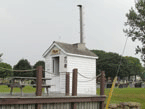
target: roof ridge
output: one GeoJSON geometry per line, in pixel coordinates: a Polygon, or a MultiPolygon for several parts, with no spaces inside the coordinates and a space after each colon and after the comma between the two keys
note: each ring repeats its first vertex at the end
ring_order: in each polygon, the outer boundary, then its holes
{"type": "Polygon", "coordinates": [[[95,53],[91,52],[86,46],[84,50],[78,49],[77,46],[76,48],[74,44],[64,43],[65,42],[54,41],[53,43],[47,50],[43,55],[43,56],[47,55],[47,54],[50,50],[52,48],[49,48],[55,45],[55,44],[65,51],[66,53],[71,54],[77,55],[80,56],[78,55],[83,56],[88,56],[92,58],[94,58],[94,56],[97,60],[98,57],[95,53]]]}
{"type": "Polygon", "coordinates": [[[73,44],[62,42],[58,41],[54,41],[54,43],[60,43],[64,44],[73,45],[73,44]]]}

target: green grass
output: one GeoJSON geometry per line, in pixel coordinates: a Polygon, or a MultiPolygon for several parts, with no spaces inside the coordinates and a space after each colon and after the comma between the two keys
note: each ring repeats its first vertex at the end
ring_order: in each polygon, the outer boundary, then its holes
{"type": "MultiPolygon", "coordinates": [[[[26,93],[35,93],[36,90],[37,89],[30,86],[26,86],[23,88],[23,92],[26,93]]],[[[0,93],[5,93],[3,92],[7,93],[10,92],[11,88],[5,85],[0,85],[0,93]]],[[[14,88],[13,91],[14,93],[21,92],[20,89],[21,88],[14,88]]]]}
{"type": "MultiPolygon", "coordinates": [[[[145,109],[145,88],[115,88],[113,92],[112,98],[111,99],[111,103],[115,103],[126,102],[137,102],[141,103],[142,107],[142,109],[145,109]]],[[[37,89],[30,86],[26,86],[23,88],[23,92],[26,93],[35,93],[36,90],[37,89]]],[[[4,85],[0,85],[0,93],[4,93],[4,92],[8,93],[10,92],[10,88],[8,86],[4,85]]],[[[21,92],[20,89],[21,88],[14,88],[13,91],[15,93],[21,92]]],[[[110,89],[105,89],[105,95],[108,96],[109,94],[110,89]]],[[[100,89],[97,89],[97,94],[99,94],[100,93],[100,89]]],[[[107,101],[107,97],[106,99],[105,103],[107,101]]],[[[44,89],[43,90],[44,92],[44,89]]]]}
{"type": "MultiPolygon", "coordinates": [[[[112,99],[111,97],[111,102],[109,103],[113,103],[128,102],[137,102],[141,104],[142,108],[143,109],[145,109],[145,88],[115,88],[113,92],[112,99]]],[[[105,89],[105,95],[108,96],[109,94],[110,89],[105,89]]],[[[101,93],[100,92],[100,89],[97,89],[97,94],[101,93]]],[[[107,102],[107,97],[106,100],[105,102],[107,102]]]]}

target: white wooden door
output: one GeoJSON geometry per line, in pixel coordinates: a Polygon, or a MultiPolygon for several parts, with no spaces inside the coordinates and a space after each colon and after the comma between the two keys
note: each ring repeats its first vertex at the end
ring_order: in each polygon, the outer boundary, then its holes
{"type": "Polygon", "coordinates": [[[55,66],[53,66],[55,77],[54,76],[55,86],[55,90],[56,92],[60,92],[60,76],[59,72],[60,74],[59,69],[59,57],[54,57],[53,60],[54,64],[53,65],[55,66]]]}

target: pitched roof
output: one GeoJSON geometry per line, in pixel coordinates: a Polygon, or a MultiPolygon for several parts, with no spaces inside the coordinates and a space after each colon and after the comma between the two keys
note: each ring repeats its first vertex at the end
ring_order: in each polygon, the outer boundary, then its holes
{"type": "Polygon", "coordinates": [[[54,43],[55,43],[60,47],[66,52],[72,54],[82,55],[87,56],[96,57],[97,59],[98,56],[85,47],[84,49],[78,49],[78,48],[73,45],[75,44],[71,44],[59,42],[54,41],[54,43]]]}

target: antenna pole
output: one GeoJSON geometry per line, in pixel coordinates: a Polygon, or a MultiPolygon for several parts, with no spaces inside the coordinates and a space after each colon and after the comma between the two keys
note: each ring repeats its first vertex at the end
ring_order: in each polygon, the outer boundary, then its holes
{"type": "Polygon", "coordinates": [[[84,43],[83,34],[83,20],[82,9],[82,5],[77,5],[80,9],[80,43],[84,43]]]}

